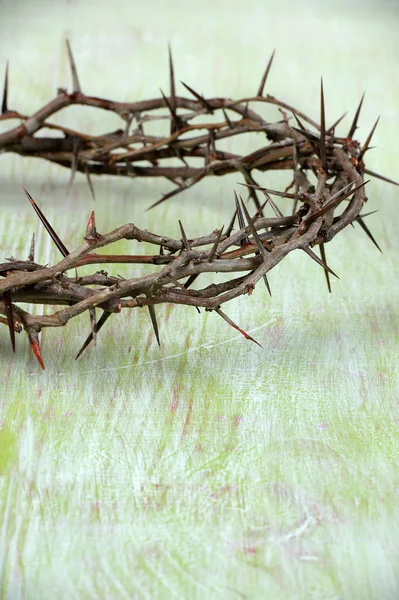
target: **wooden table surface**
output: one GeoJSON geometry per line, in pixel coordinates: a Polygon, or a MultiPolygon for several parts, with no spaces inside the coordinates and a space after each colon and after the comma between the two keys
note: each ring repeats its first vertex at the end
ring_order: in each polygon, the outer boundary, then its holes
{"type": "MultiPolygon", "coordinates": [[[[128,311],[108,323],[97,344],[75,363],[74,356],[88,330],[87,317],[78,318],[65,329],[45,330],[41,343],[47,370],[40,372],[24,335],[17,336],[17,354],[12,356],[6,327],[0,330],[0,598],[9,600],[132,599],[394,599],[399,597],[399,489],[398,256],[397,213],[399,189],[374,179],[368,186],[369,210],[380,210],[367,221],[384,253],[378,253],[358,226],[346,229],[327,246],[329,264],[339,276],[328,295],[322,270],[302,253],[292,253],[269,275],[273,298],[260,285],[253,294],[225,306],[226,313],[262,343],[261,349],[242,338],[214,313],[197,315],[190,307],[166,306],[158,309],[162,347],[156,347],[146,311],[128,311]]],[[[0,1],[0,72],[10,60],[10,107],[30,114],[54,96],[57,87],[71,86],[64,39],[70,38],[84,93],[130,101],[158,96],[168,85],[167,42],[172,46],[177,77],[207,95],[239,97],[255,92],[272,49],[277,51],[267,90],[318,119],[320,75],[324,81],[328,123],[349,111],[339,131],[345,135],[363,91],[367,91],[357,137],[363,142],[378,114],[382,114],[368,158],[369,168],[399,180],[398,153],[398,3],[360,2],[185,1],[111,2],[95,1],[0,1]]],[[[0,157],[1,256],[27,257],[32,232],[36,232],[38,259],[46,264],[59,257],[20,188],[24,185],[41,206],[68,248],[80,243],[92,208],[101,232],[130,221],[152,231],[179,236],[178,219],[182,220],[189,236],[208,233],[230,220],[237,175],[210,178],[152,211],[144,210],[171,186],[167,181],[94,179],[97,199],[94,205],[84,177],[78,175],[68,196],[69,171],[39,161],[5,154],[0,157]]],[[[120,127],[115,116],[74,106],[61,112],[53,121],[93,133],[120,127]]],[[[286,185],[288,173],[258,176],[269,187],[286,185]]],[[[241,139],[239,148],[245,152],[254,139],[241,139]]],[[[127,241],[115,251],[129,252],[127,241]]],[[[130,270],[120,265],[117,272],[124,276],[130,270]]],[[[279,119],[279,113],[271,107],[270,118],[279,119]]]]}

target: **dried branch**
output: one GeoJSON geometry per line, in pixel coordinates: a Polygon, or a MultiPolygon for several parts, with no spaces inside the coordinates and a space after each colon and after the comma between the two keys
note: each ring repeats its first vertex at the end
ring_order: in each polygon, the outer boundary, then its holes
{"type": "Polygon", "coordinates": [[[34,259],[34,239],[31,244],[28,260],[8,259],[0,268],[0,322],[7,326],[13,351],[15,347],[15,333],[24,329],[40,366],[44,368],[38,333],[44,328],[65,326],[71,319],[85,312],[89,313],[90,331],[77,356],[94,340],[109,317],[126,309],[147,307],[156,338],[160,344],[159,328],[154,305],[168,302],[214,311],[248,339],[255,341],[220,309],[223,304],[241,295],[251,294],[259,280],[263,279],[270,294],[267,273],[293,250],[301,249],[322,268],[331,292],[330,274],[336,276],[326,261],[325,245],[347,226],[357,221],[373,243],[379,247],[360,213],[366,200],[364,173],[395,183],[365,168],[364,158],[377,122],[362,147],[353,137],[358,121],[362,99],[347,138],[338,138],[335,133],[339,120],[327,129],[323,85],[320,94],[320,126],[301,112],[263,92],[273,59],[273,53],[259,86],[257,96],[233,101],[226,98],[206,98],[184,83],[194,100],[176,96],[174,67],[170,49],[168,56],[171,96],[130,103],[123,103],[87,96],[81,90],[75,61],[68,42],[68,54],[72,73],[73,93],[59,90],[58,96],[30,117],[8,109],[8,69],[6,75],[0,120],[20,118],[21,124],[0,135],[0,150],[44,159],[71,169],[71,181],[76,171],[85,172],[94,197],[91,174],[108,174],[133,177],[165,177],[175,183],[175,188],[163,196],[154,206],[194,185],[206,176],[236,172],[241,174],[257,209],[254,216],[236,194],[230,224],[202,237],[190,239],[179,220],[180,239],[152,233],[131,223],[104,234],[98,233],[93,211],[85,228],[84,242],[72,251],[67,249],[33,198],[26,192],[32,206],[62,255],[62,259],[52,266],[39,265],[34,259]],[[98,136],[92,136],[52,124],[48,119],[62,109],[74,104],[86,105],[117,113],[125,123],[125,128],[98,136]],[[271,142],[244,157],[217,149],[219,140],[249,132],[264,133],[271,142]],[[80,266],[121,263],[153,265],[151,274],[123,278],[100,271],[80,277],[75,270],[80,266]],[[261,171],[272,169],[293,170],[293,183],[283,192],[269,190],[257,184],[252,174],[253,169],[261,171]],[[123,239],[153,245],[154,253],[141,255],[103,255],[94,251],[123,239]],[[270,103],[282,109],[285,120],[270,124],[249,107],[249,103],[270,103]],[[163,137],[144,134],[145,123],[169,121],[169,133],[163,137]],[[52,314],[36,315],[21,309],[20,302],[57,307],[52,314]],[[285,215],[270,195],[295,200],[294,214],[285,215]],[[232,278],[208,285],[201,276],[205,273],[229,273],[232,278]],[[214,115],[221,110],[223,121],[197,122],[205,114],[214,115]],[[64,137],[34,137],[43,127],[64,137]],[[276,216],[270,219],[262,215],[266,204],[270,205],[276,216]],[[299,127],[290,126],[285,110],[292,112],[299,127]],[[256,191],[265,195],[265,204],[260,205],[256,191]],[[169,161],[177,157],[183,165],[170,165],[169,161]],[[321,258],[310,249],[319,244],[321,258]],[[96,307],[104,311],[96,322],[96,307]],[[309,178],[311,173],[318,181],[314,187],[309,178]],[[130,126],[134,121],[137,128],[129,134],[130,126]],[[164,113],[150,114],[164,108],[164,113]],[[237,219],[239,230],[233,231],[237,219]]]}

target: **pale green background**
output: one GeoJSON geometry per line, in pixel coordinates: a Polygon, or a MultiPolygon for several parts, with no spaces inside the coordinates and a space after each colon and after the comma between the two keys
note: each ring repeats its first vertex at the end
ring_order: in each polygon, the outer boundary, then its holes
{"type": "MultiPolygon", "coordinates": [[[[146,311],[136,311],[110,319],[94,347],[75,363],[74,356],[89,328],[87,315],[69,324],[67,330],[45,330],[42,342],[46,371],[41,373],[22,334],[17,338],[17,354],[12,357],[7,329],[1,326],[0,477],[0,598],[9,600],[170,598],[195,599],[394,599],[399,597],[399,485],[398,260],[397,213],[399,189],[377,181],[368,184],[369,208],[380,212],[367,220],[384,251],[381,256],[358,227],[347,229],[327,246],[330,265],[340,276],[328,295],[322,270],[304,255],[292,254],[270,274],[272,300],[263,287],[225,307],[226,312],[260,341],[262,349],[243,339],[215,314],[198,314],[191,308],[158,307],[162,347],[155,345],[146,311]]],[[[368,158],[369,167],[398,180],[398,4],[385,2],[165,1],[132,2],[0,1],[0,71],[10,59],[10,108],[31,112],[53,97],[58,86],[71,86],[64,41],[70,37],[84,92],[120,100],[138,100],[159,95],[159,87],[168,90],[167,41],[172,45],[177,77],[207,95],[238,97],[255,93],[272,49],[278,51],[266,90],[318,118],[318,87],[323,74],[329,124],[348,108],[350,112],[339,132],[345,134],[363,90],[367,91],[358,135],[363,141],[377,116],[382,114],[368,158]]],[[[95,179],[96,205],[81,175],[67,198],[68,172],[33,159],[4,155],[0,156],[1,256],[27,257],[32,230],[36,232],[38,261],[58,261],[58,253],[39,224],[20,187],[24,184],[39,203],[68,248],[80,243],[90,211],[95,208],[100,232],[130,221],[153,231],[179,236],[177,218],[182,219],[189,237],[210,232],[230,220],[236,176],[210,179],[147,214],[143,210],[171,187],[167,181],[95,179]]],[[[52,120],[93,133],[120,127],[113,115],[73,106],[52,120]]],[[[289,175],[258,176],[271,187],[284,185],[289,175]]],[[[259,137],[239,141],[241,152],[265,142],[259,137]]],[[[115,251],[130,252],[133,245],[121,243],[115,251]]],[[[115,271],[123,275],[140,269],[120,267],[115,271]]],[[[279,118],[276,109],[267,109],[265,116],[279,118]]]]}

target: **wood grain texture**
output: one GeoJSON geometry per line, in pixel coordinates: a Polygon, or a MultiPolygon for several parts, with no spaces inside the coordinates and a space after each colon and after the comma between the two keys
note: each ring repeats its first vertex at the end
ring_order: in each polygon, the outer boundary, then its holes
{"type": "MultiPolygon", "coordinates": [[[[16,335],[17,355],[11,355],[7,328],[0,324],[0,594],[1,600],[170,598],[393,599],[399,596],[399,522],[397,514],[399,445],[398,294],[397,188],[375,181],[369,184],[367,209],[380,211],[367,221],[383,251],[381,256],[359,227],[349,228],[325,247],[330,266],[342,279],[332,281],[332,296],[327,293],[323,271],[303,253],[290,255],[269,275],[273,298],[260,285],[252,295],[226,305],[226,313],[262,343],[262,350],[234,333],[220,317],[185,307],[166,306],[157,310],[162,346],[157,347],[146,310],[122,314],[105,325],[97,345],[76,363],[73,359],[90,326],[84,317],[64,330],[45,331],[42,344],[47,370],[40,372],[23,335],[16,335]]],[[[71,86],[64,40],[70,38],[83,91],[124,100],[147,98],[168,86],[167,41],[173,49],[177,77],[205,94],[239,97],[256,91],[271,51],[276,48],[276,60],[268,79],[267,91],[294,103],[318,119],[320,78],[323,74],[327,127],[346,110],[350,111],[338,130],[346,134],[362,92],[367,90],[357,137],[363,142],[379,113],[381,117],[368,158],[368,167],[397,180],[397,106],[398,7],[390,2],[315,3],[233,2],[155,2],[1,1],[0,70],[10,59],[9,106],[28,113],[52,97],[56,87],[71,86]]],[[[58,253],[27,202],[21,186],[25,186],[38,201],[67,247],[80,243],[90,211],[95,208],[99,232],[132,221],[152,231],[162,229],[178,237],[180,218],[189,237],[227,224],[233,211],[234,175],[207,180],[151,212],[143,211],[168,188],[169,182],[93,180],[97,197],[95,206],[84,178],[78,174],[70,195],[66,196],[69,173],[36,160],[0,156],[1,256],[28,256],[32,231],[36,232],[38,259],[50,263],[58,253]]],[[[60,113],[57,122],[93,133],[120,126],[112,116],[80,107],[60,113]]],[[[267,174],[259,181],[273,189],[286,183],[283,174],[267,174]]],[[[239,141],[242,152],[251,149],[250,136],[239,141]]],[[[115,252],[128,251],[121,242],[115,252]]]]}

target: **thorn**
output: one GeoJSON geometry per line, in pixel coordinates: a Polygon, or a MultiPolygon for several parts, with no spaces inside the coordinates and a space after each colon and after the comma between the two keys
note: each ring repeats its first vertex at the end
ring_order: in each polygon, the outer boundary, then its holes
{"type": "Polygon", "coordinates": [[[386,177],[376,173],[368,169],[364,169],[364,173],[371,176],[381,180],[388,183],[392,184],[396,186],[399,186],[399,183],[386,177]]]}
{"type": "Polygon", "coordinates": [[[337,126],[346,115],[347,113],[346,111],[341,117],[334,122],[332,126],[330,126],[326,132],[327,135],[331,135],[334,131],[337,126]]]}
{"type": "MultiPolygon", "coordinates": [[[[320,253],[322,262],[326,265],[327,265],[326,255],[325,248],[325,244],[323,243],[321,244],[320,245],[320,253]]],[[[331,293],[331,287],[329,273],[327,269],[324,269],[325,277],[326,277],[326,281],[329,293],[331,293]]]]}
{"type": "Polygon", "coordinates": [[[96,316],[96,312],[94,307],[89,307],[90,322],[92,334],[92,337],[94,345],[95,347],[97,343],[97,337],[96,316]]]}
{"type": "Polygon", "coordinates": [[[185,126],[185,123],[177,116],[175,108],[172,106],[168,99],[164,94],[161,88],[160,91],[165,103],[171,114],[172,118],[171,134],[185,126]],[[173,125],[174,123],[174,127],[172,127],[173,125]]]}
{"type": "Polygon", "coordinates": [[[328,172],[327,165],[326,151],[325,142],[326,133],[325,126],[325,104],[324,97],[323,80],[321,77],[320,98],[320,112],[321,116],[320,119],[320,151],[321,165],[323,169],[326,173],[328,172]]]}
{"type": "Polygon", "coordinates": [[[8,291],[4,292],[3,297],[4,302],[7,321],[10,337],[12,349],[13,353],[15,353],[15,334],[14,323],[11,293],[9,289],[8,291]]]}
{"type": "MultiPolygon", "coordinates": [[[[339,203],[347,198],[353,194],[359,189],[365,186],[369,181],[369,179],[361,184],[352,189],[347,192],[342,196],[336,197],[338,193],[334,195],[330,202],[314,213],[309,217],[309,220],[314,220],[314,219],[323,215],[331,209],[336,207],[339,203]]],[[[348,187],[347,185],[344,189],[348,187]]],[[[341,192],[342,190],[338,191],[341,192]]]]}
{"type": "MultiPolygon", "coordinates": [[[[237,193],[234,190],[236,209],[237,214],[238,218],[239,228],[241,229],[245,228],[245,223],[241,208],[239,204],[237,193]]],[[[241,246],[248,245],[250,244],[249,239],[246,235],[240,242],[241,246]]]]}
{"type": "Polygon", "coordinates": [[[229,128],[232,129],[234,128],[234,125],[229,118],[225,110],[226,109],[222,109],[223,115],[224,113],[225,120],[229,128]]]}
{"type": "Polygon", "coordinates": [[[182,242],[186,251],[189,252],[191,249],[190,245],[188,241],[187,237],[182,224],[180,220],[179,219],[179,224],[182,236],[182,242]]]}
{"type": "Polygon", "coordinates": [[[93,201],[96,201],[94,188],[92,183],[88,165],[87,166],[85,172],[86,173],[87,181],[89,186],[93,201]]]}
{"type": "MultiPolygon", "coordinates": [[[[382,254],[382,251],[380,247],[376,241],[374,237],[367,226],[364,222],[362,218],[363,217],[368,215],[363,215],[361,216],[359,215],[356,220],[360,225],[363,230],[372,242],[382,254]]],[[[371,214],[373,213],[369,213],[367,214],[371,214]]]]}
{"type": "Polygon", "coordinates": [[[178,186],[177,188],[163,195],[161,199],[157,201],[148,207],[145,211],[146,212],[154,208],[168,199],[176,195],[185,189],[186,188],[182,186],[178,186]]]}
{"type": "Polygon", "coordinates": [[[211,114],[213,114],[213,108],[205,98],[196,92],[189,86],[182,81],[181,80],[182,85],[194,96],[205,110],[211,114]]]}
{"type": "Polygon", "coordinates": [[[29,261],[32,262],[34,261],[35,251],[35,233],[33,233],[30,247],[30,252],[28,258],[29,261]]]}
{"type": "Polygon", "coordinates": [[[31,204],[39,218],[57,247],[61,254],[65,257],[69,254],[69,252],[56,233],[40,209],[27,190],[23,188],[31,204]]]}
{"type": "Polygon", "coordinates": [[[194,274],[190,276],[189,277],[185,283],[184,286],[184,288],[188,289],[197,278],[200,275],[198,274],[194,274]]]}
{"type": "Polygon", "coordinates": [[[153,305],[148,305],[148,308],[152,324],[157,341],[159,347],[161,346],[160,342],[159,331],[156,316],[155,309],[153,305]]]}
{"type": "Polygon", "coordinates": [[[226,230],[226,235],[227,239],[231,234],[234,226],[237,214],[237,208],[234,212],[233,216],[226,230]]]}
{"type": "Polygon", "coordinates": [[[295,127],[291,125],[290,124],[290,128],[304,136],[312,145],[313,147],[315,144],[319,145],[320,143],[320,138],[319,138],[314,134],[304,129],[295,127]]]}
{"type": "Polygon", "coordinates": [[[208,262],[211,263],[212,263],[215,257],[220,240],[223,232],[224,226],[222,226],[222,227],[219,231],[217,237],[215,241],[208,257],[208,262]]]}
{"type": "Polygon", "coordinates": [[[218,308],[214,310],[232,327],[238,331],[247,339],[255,343],[259,346],[262,347],[260,343],[258,342],[237,325],[219,308],[218,308]]]}
{"type": "Polygon", "coordinates": [[[96,228],[95,217],[95,211],[93,210],[89,218],[86,229],[86,234],[84,238],[87,241],[94,241],[101,237],[101,235],[97,232],[96,228]]]}
{"type": "Polygon", "coordinates": [[[4,114],[8,112],[8,77],[9,63],[7,60],[6,66],[4,83],[3,98],[2,103],[2,107],[1,111],[3,115],[4,114]]]}
{"type": "Polygon", "coordinates": [[[365,94],[363,91],[363,93],[360,102],[355,114],[351,127],[347,136],[348,138],[352,139],[354,134],[357,127],[357,124],[362,106],[365,94]]]}
{"type": "Polygon", "coordinates": [[[31,348],[42,370],[45,370],[45,368],[41,353],[38,331],[32,330],[28,332],[28,337],[31,348]]]}
{"type": "Polygon", "coordinates": [[[261,191],[268,194],[271,194],[286,198],[298,199],[302,198],[300,194],[294,194],[286,192],[282,192],[261,187],[261,186],[253,184],[241,183],[238,184],[246,187],[261,191]]]}
{"type": "Polygon", "coordinates": [[[89,345],[93,339],[95,335],[99,332],[102,327],[111,315],[112,313],[104,311],[100,318],[95,326],[95,332],[93,335],[93,329],[92,327],[92,331],[86,339],[76,356],[75,359],[76,360],[80,357],[83,352],[89,345]]]}
{"type": "Polygon", "coordinates": [[[75,137],[74,136],[73,141],[72,161],[71,164],[71,172],[67,190],[67,195],[69,196],[75,177],[79,161],[78,155],[79,145],[80,147],[80,142],[79,138],[75,137]]]}
{"type": "Polygon", "coordinates": [[[380,116],[379,116],[376,121],[369,134],[357,158],[358,161],[361,161],[363,157],[369,146],[369,144],[374,133],[380,118],[380,116]]]}
{"type": "Polygon", "coordinates": [[[75,63],[70,44],[69,40],[67,38],[66,42],[68,54],[72,75],[72,80],[73,92],[75,92],[82,93],[78,76],[76,68],[76,63],[75,63]]]}
{"type": "MultiPolygon", "coordinates": [[[[258,248],[264,261],[266,259],[267,253],[263,245],[255,226],[243,201],[240,197],[243,211],[244,211],[247,221],[255,242],[258,248]]],[[[272,296],[270,286],[266,274],[264,274],[263,277],[265,284],[270,296],[272,296]]]]}
{"type": "Polygon", "coordinates": [[[305,253],[321,266],[322,266],[324,270],[336,277],[338,280],[339,278],[337,274],[336,276],[336,273],[324,262],[308,247],[304,248],[302,248],[305,253]]]}
{"type": "Polygon", "coordinates": [[[275,49],[273,51],[270,58],[264,73],[262,77],[260,85],[258,89],[257,96],[262,98],[263,94],[264,88],[274,57],[275,53],[275,49]]]}
{"type": "Polygon", "coordinates": [[[175,83],[174,72],[173,59],[170,45],[168,42],[168,49],[169,65],[170,87],[170,94],[172,101],[172,105],[174,112],[176,109],[176,102],[175,83]]]}
{"type": "Polygon", "coordinates": [[[162,245],[161,244],[159,254],[160,256],[164,256],[164,249],[162,245]]]}

